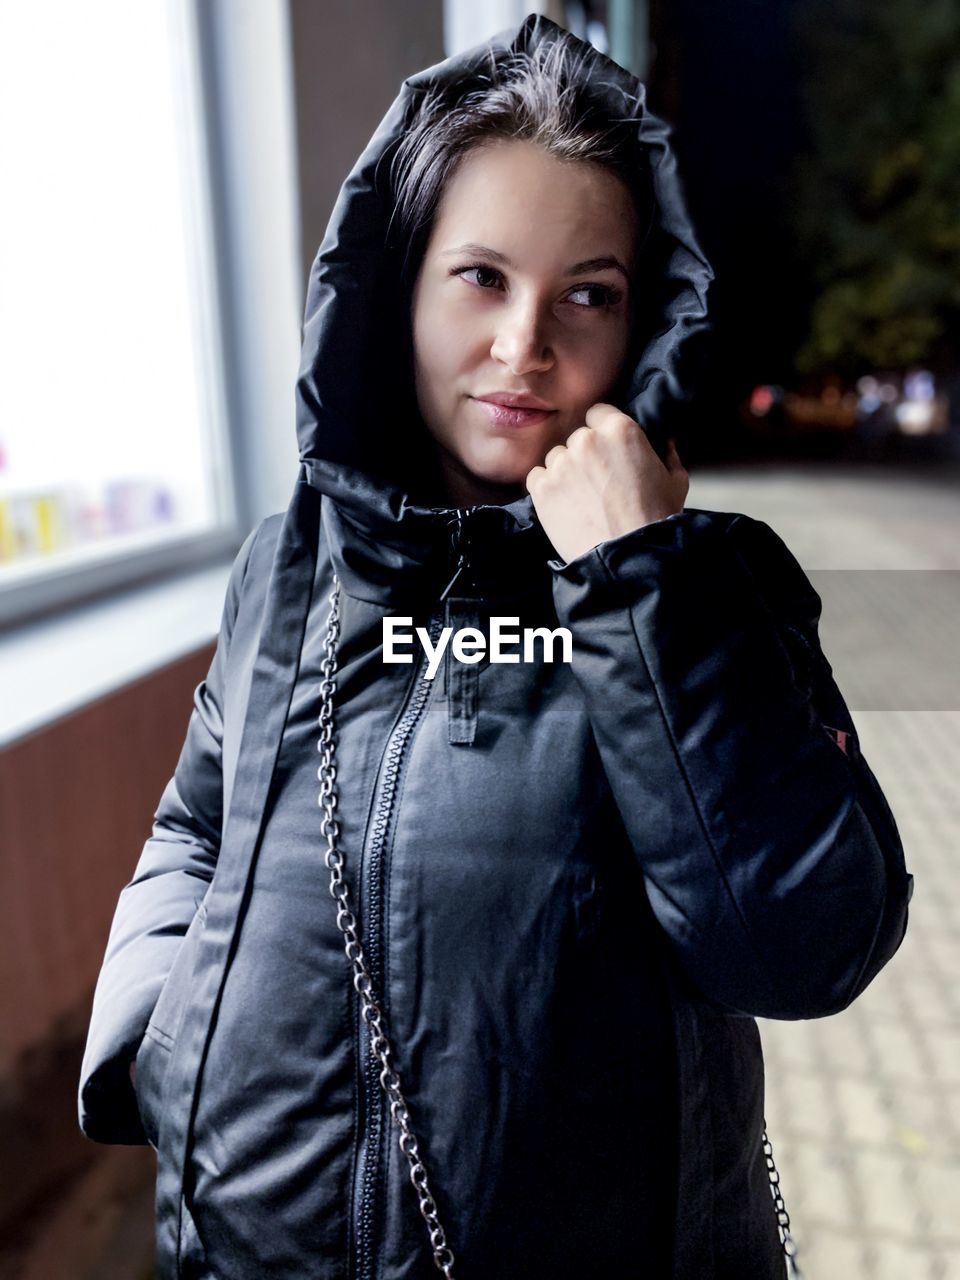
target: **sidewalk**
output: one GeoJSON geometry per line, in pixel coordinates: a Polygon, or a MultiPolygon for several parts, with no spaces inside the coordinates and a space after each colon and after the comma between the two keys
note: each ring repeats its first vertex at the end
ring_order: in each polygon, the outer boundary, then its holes
{"type": "MultiPolygon", "coordinates": [[[[766,1060],[768,1131],[806,1280],[942,1280],[960,1276],[960,868],[960,708],[863,710],[847,695],[864,752],[894,811],[915,885],[907,934],[895,957],[853,1006],[833,1018],[796,1022],[759,1021],[766,1060]]],[[[807,570],[947,570],[960,568],[960,484],[940,484],[936,475],[839,472],[786,466],[695,474],[687,505],[745,512],[772,524],[807,570]]],[[[877,688],[871,663],[890,678],[882,634],[855,650],[844,643],[857,618],[826,593],[821,637],[842,691],[877,688]],[[841,670],[856,652],[861,668],[841,670]]],[[[916,574],[884,573],[882,581],[891,616],[907,620],[915,603],[916,574]]],[[[941,635],[951,656],[960,652],[960,614],[954,608],[941,635]]],[[[917,681],[909,680],[905,689],[891,691],[891,704],[918,696],[917,681]]],[[[956,602],[953,574],[938,580],[956,602]]],[[[810,573],[818,590],[824,577],[810,573]]]]}

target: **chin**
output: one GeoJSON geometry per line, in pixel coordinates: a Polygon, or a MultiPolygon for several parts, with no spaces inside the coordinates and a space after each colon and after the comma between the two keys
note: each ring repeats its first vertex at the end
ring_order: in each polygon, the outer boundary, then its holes
{"type": "Polygon", "coordinates": [[[496,452],[499,456],[491,457],[488,451],[482,451],[457,458],[462,468],[479,482],[492,485],[505,486],[522,484],[535,462],[517,457],[514,450],[496,452]]]}
{"type": "Polygon", "coordinates": [[[470,469],[470,473],[478,483],[501,488],[515,488],[524,486],[525,479],[532,467],[528,466],[524,468],[502,468],[470,469]]]}
{"type": "Polygon", "coordinates": [[[496,490],[525,492],[524,482],[525,476],[494,477],[479,475],[475,476],[475,483],[496,490]]]}

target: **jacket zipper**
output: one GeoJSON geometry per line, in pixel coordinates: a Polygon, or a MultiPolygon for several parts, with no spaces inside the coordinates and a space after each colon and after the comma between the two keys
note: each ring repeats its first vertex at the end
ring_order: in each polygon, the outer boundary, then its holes
{"type": "Polygon", "coordinates": [[[467,529],[469,518],[478,507],[472,506],[466,509],[466,513],[460,508],[455,509],[450,522],[452,526],[451,539],[451,554],[455,564],[455,570],[453,576],[443,590],[439,598],[441,604],[445,601],[453,587],[465,572],[468,566],[467,555],[467,529]]]}
{"type": "MultiPolygon", "coordinates": [[[[383,1001],[383,873],[385,848],[406,749],[423,712],[433,683],[425,679],[426,655],[421,655],[412,681],[407,705],[391,736],[378,782],[378,796],[372,834],[364,866],[366,933],[365,952],[367,967],[377,993],[383,1001]]],[[[377,1216],[377,1187],[384,1123],[389,1123],[379,1081],[380,1063],[370,1053],[368,1028],[361,1017],[358,1030],[359,1061],[363,1064],[359,1122],[360,1138],[354,1183],[355,1280],[375,1280],[374,1229],[377,1216]]],[[[428,629],[433,646],[438,642],[444,619],[443,601],[467,569],[466,527],[471,507],[466,516],[458,508],[452,519],[451,558],[455,561],[454,572],[429,618],[428,629]]]]}

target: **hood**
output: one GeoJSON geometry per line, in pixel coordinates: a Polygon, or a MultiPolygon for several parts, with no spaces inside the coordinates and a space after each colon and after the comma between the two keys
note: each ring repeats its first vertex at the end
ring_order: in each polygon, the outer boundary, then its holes
{"type": "MultiPolygon", "coordinates": [[[[482,85],[485,64],[554,40],[563,29],[541,15],[531,14],[520,25],[408,78],[343,185],[310,273],[302,334],[302,351],[296,393],[300,480],[333,500],[322,505],[334,563],[348,593],[383,602],[398,571],[443,573],[449,557],[443,531],[456,509],[433,504],[436,453],[415,407],[408,318],[401,288],[399,250],[387,237],[392,205],[385,178],[389,160],[432,85],[453,81],[482,85]]],[[[623,115],[637,121],[649,164],[654,201],[653,221],[644,240],[640,261],[651,299],[635,348],[639,356],[616,404],[647,429],[655,446],[661,449],[674,412],[688,397],[699,337],[707,332],[707,293],[713,274],[690,225],[665,124],[646,109],[644,86],[637,78],[583,41],[583,76],[623,115]]],[[[508,505],[477,505],[470,510],[471,541],[492,574],[521,573],[528,560],[545,561],[552,551],[528,494],[508,505]]]]}

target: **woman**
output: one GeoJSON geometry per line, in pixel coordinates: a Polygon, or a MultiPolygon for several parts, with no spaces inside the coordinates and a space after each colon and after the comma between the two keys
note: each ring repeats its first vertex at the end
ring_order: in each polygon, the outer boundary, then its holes
{"type": "Polygon", "coordinates": [[[755,1017],[812,1018],[845,1009],[892,956],[904,935],[911,886],[895,824],[816,639],[820,601],[777,534],[748,516],[684,508],[688,475],[663,436],[683,392],[691,342],[704,328],[710,271],[688,224],[663,124],[647,112],[635,78],[541,16],[519,28],[409,79],[344,186],[310,276],[297,395],[301,474],[288,512],[268,518],[244,542],[231,575],[217,650],[137,870],[121,894],[96,994],[80,1089],[80,1124],[92,1139],[156,1146],[159,1277],[512,1278],[782,1276],[785,1263],[763,1149],[763,1067],[755,1017]],[[496,662],[480,651],[499,618],[510,630],[566,627],[572,644],[496,662]],[[475,644],[444,651],[433,679],[419,640],[437,657],[445,627],[475,644]],[[388,662],[384,620],[411,640],[388,662]]]}

